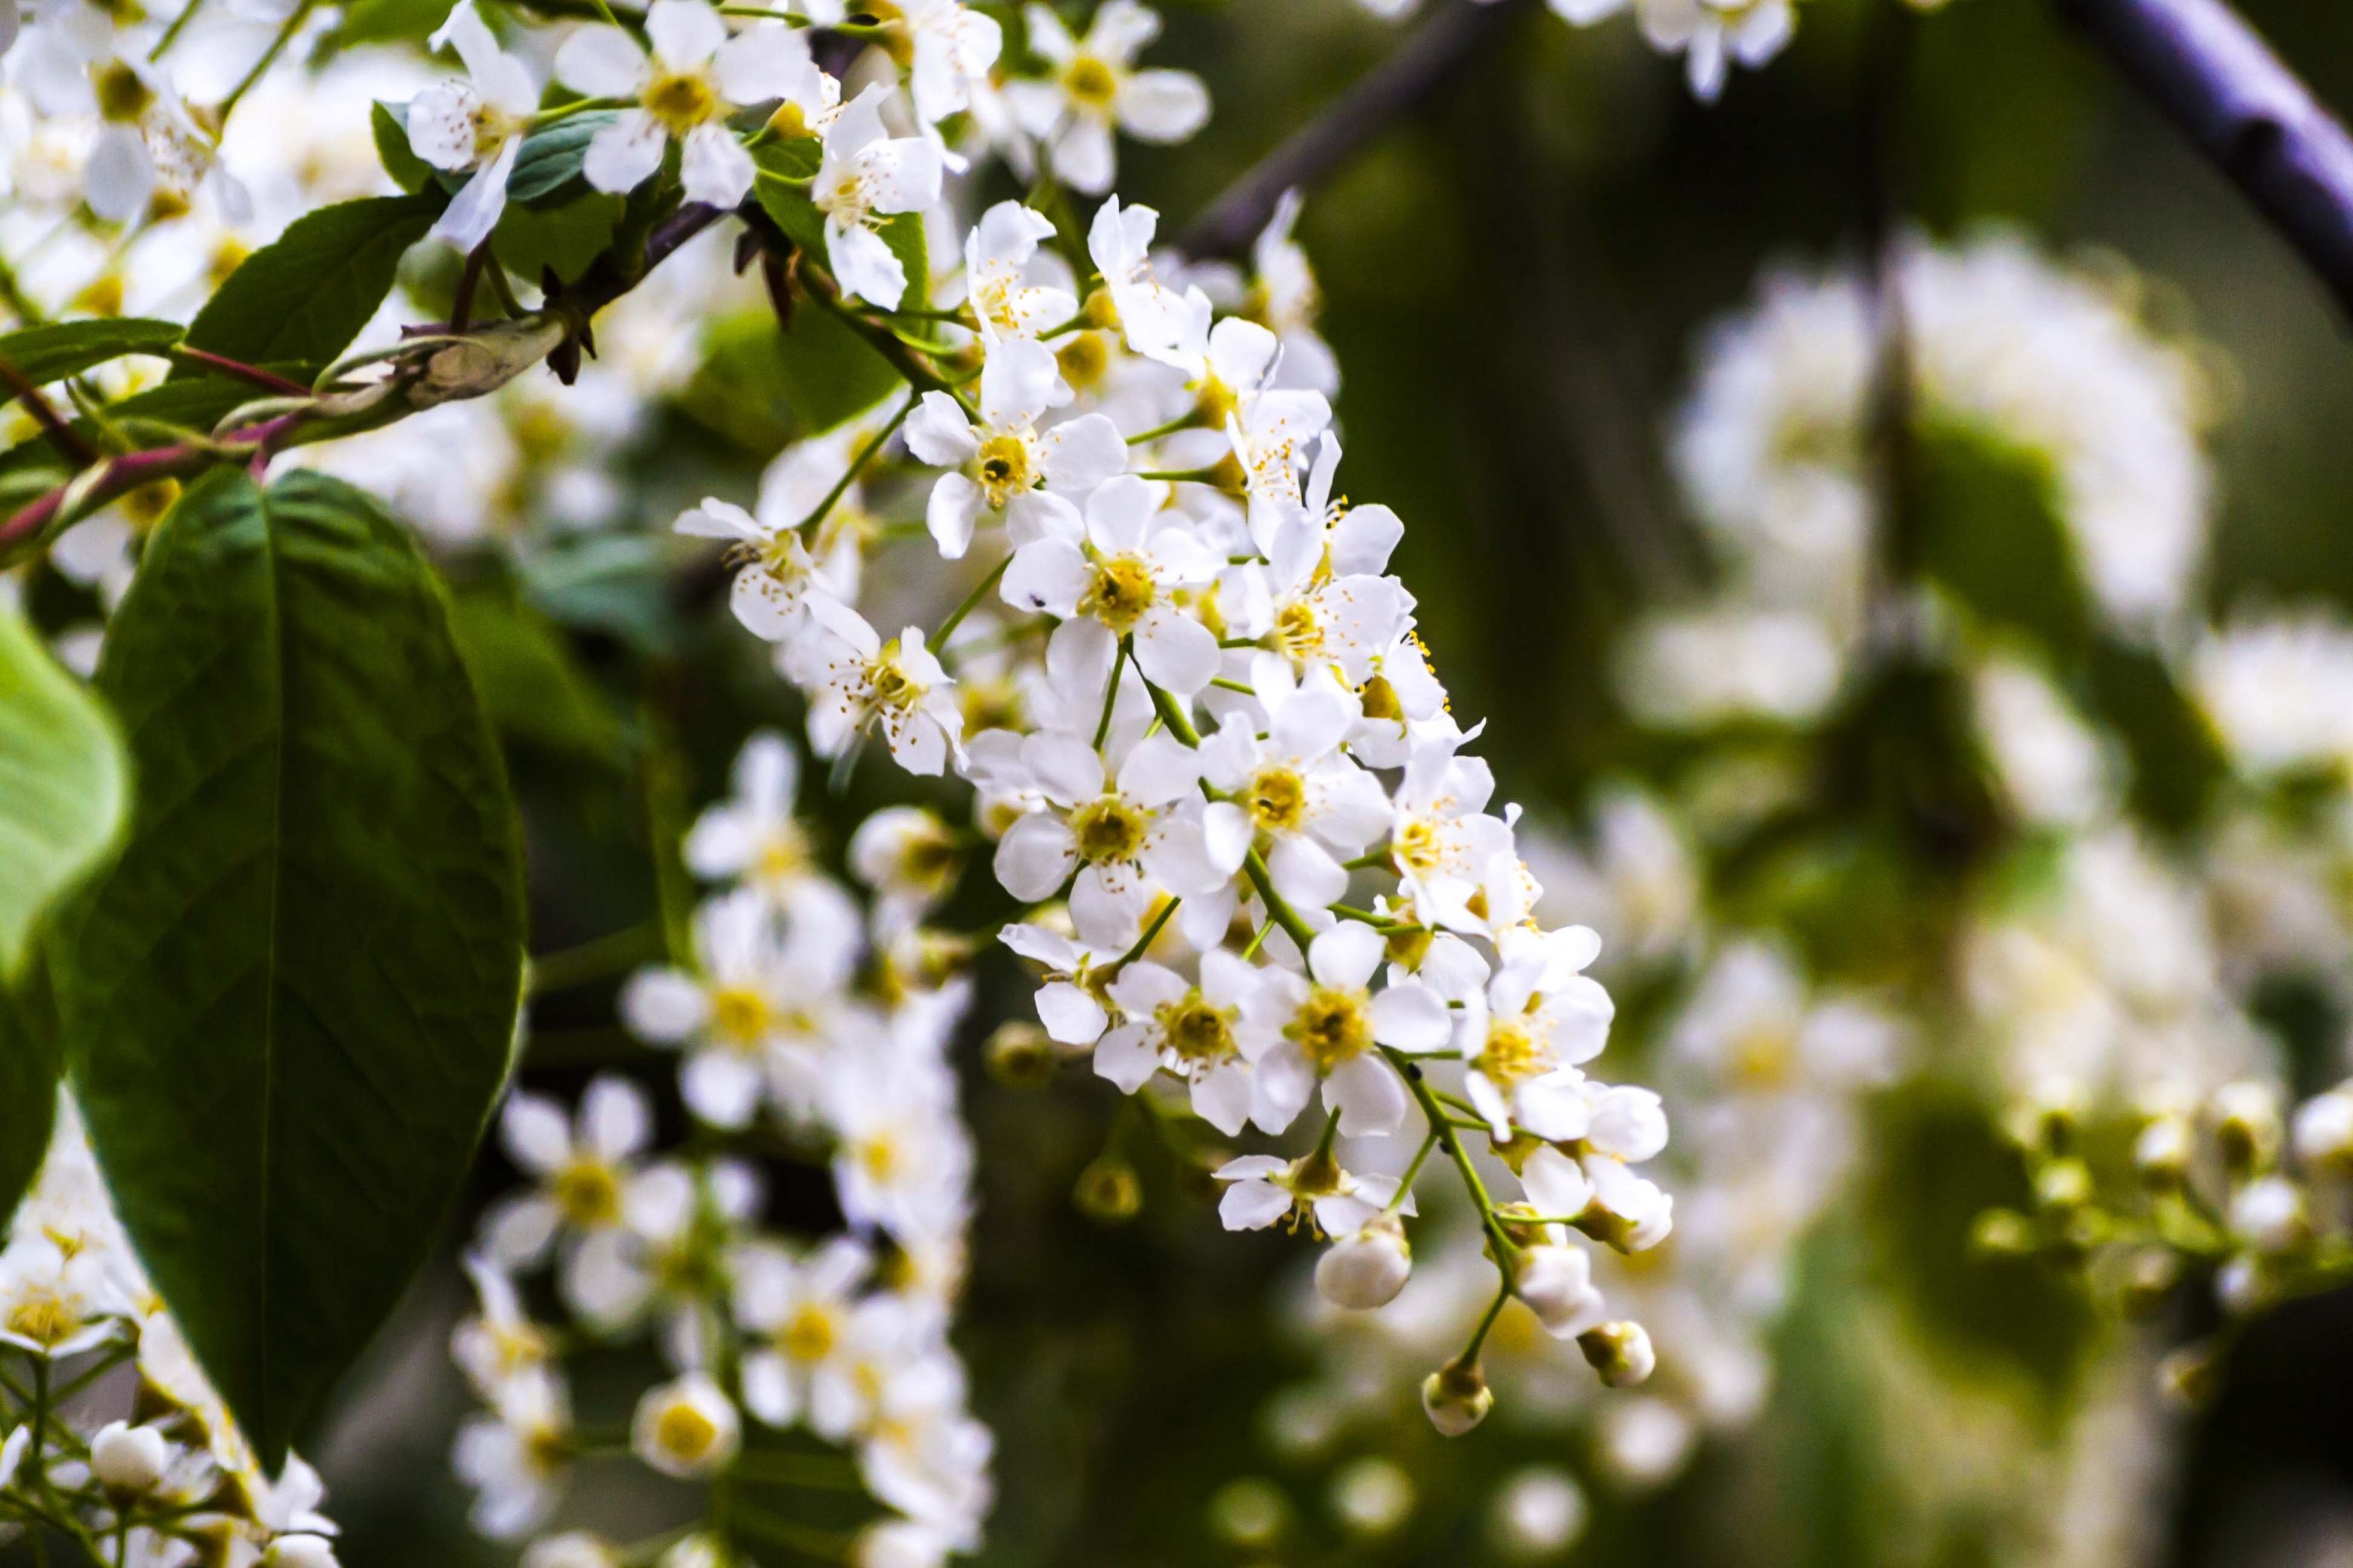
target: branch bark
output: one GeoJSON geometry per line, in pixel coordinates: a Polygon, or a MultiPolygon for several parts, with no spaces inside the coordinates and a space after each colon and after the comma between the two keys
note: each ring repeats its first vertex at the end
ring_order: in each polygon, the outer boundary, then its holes
{"type": "Polygon", "coordinates": [[[2353,136],[2224,0],[2058,0],[2062,11],[2084,28],[2156,105],[2204,153],[2296,250],[2349,314],[2353,314],[2353,136]]]}
{"type": "Polygon", "coordinates": [[[1377,134],[1433,96],[1512,19],[1530,5],[1532,0],[1456,0],[1452,6],[1426,23],[1384,61],[1256,163],[1189,225],[1176,240],[1176,249],[1197,259],[1240,255],[1264,228],[1287,191],[1312,184],[1348,159],[1377,134]]]}

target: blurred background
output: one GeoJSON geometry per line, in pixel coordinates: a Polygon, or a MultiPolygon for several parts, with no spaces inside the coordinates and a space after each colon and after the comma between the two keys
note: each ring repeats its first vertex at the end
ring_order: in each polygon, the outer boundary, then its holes
{"type": "MultiPolygon", "coordinates": [[[[1622,651],[1651,615],[1705,596],[1722,570],[1671,451],[1709,323],[1751,307],[1768,268],[1867,269],[1882,212],[1946,247],[2013,230],[2052,265],[2108,281],[2138,321],[2195,360],[2212,478],[2209,563],[2189,591],[2192,623],[2262,604],[2353,604],[2353,353],[2328,299],[2226,185],[2040,0],[1961,0],[1916,18],[1858,0],[1810,0],[1790,48],[1704,106],[1626,22],[1577,31],[1530,10],[1439,95],[1311,193],[1299,231],[1321,280],[1353,495],[1393,504],[1409,526],[1396,562],[1462,717],[1487,717],[1502,794],[1558,833],[1566,886],[1611,882],[1609,803],[1671,797],[1683,821],[1751,818],[1798,773],[1839,779],[1767,874],[1711,846],[1681,898],[1725,936],[1609,976],[1621,1008],[1605,1076],[1651,1082],[1706,973],[1744,940],[1820,984],[1894,989],[1916,1017],[1899,1058],[1848,1081],[1834,1125],[1774,1121],[1772,1136],[1844,1150],[1751,1262],[1767,1277],[1736,1332],[1662,1310],[1660,1392],[1597,1397],[1573,1352],[1505,1321],[1496,1416],[1463,1440],[1439,1439],[1416,1407],[1418,1311],[1449,1339],[1446,1262],[1426,1243],[1406,1324],[1377,1338],[1315,1313],[1301,1241],[1221,1232],[1202,1170],[1082,1071],[1033,1090],[972,1070],[966,1092],[984,1171],[972,1286],[957,1335],[1000,1448],[987,1564],[2353,1564],[2353,1304],[2322,1296],[2264,1317],[2238,1340],[2212,1399],[2194,1413],[2158,1395],[2157,1357],[2211,1321],[2192,1289],[2150,1325],[2124,1325],[2042,1263],[1973,1253],[1978,1215],[2024,1199],[2023,1165],[2001,1132],[2005,1102],[1918,976],[2020,834],[1937,739],[1936,702],[1848,703],[1819,725],[1644,726],[1629,716],[1622,651]],[[1073,1195],[1105,1152],[1141,1178],[1141,1209],[1107,1215],[1073,1195]]],[[[715,795],[745,733],[797,720],[748,640],[618,556],[539,587],[528,622],[467,597],[527,809],[540,950],[562,949],[659,917],[663,843],[715,795]]],[[[353,1568],[505,1562],[469,1534],[447,1445],[468,1400],[445,1346],[468,1298],[452,1262],[424,1280],[313,1441],[353,1568]]],[[[1124,146],[1121,184],[1181,223],[1405,36],[1344,0],[1172,4],[1155,61],[1198,71],[1216,99],[1210,128],[1178,151],[1124,146]]],[[[2162,655],[2101,633],[2075,650],[2128,757],[2128,814],[2163,857],[2199,840],[2223,769],[2162,655]]],[[[802,388],[766,386],[720,344],[635,447],[619,531],[660,534],[684,495],[745,482],[802,388]]],[[[2002,462],[1932,456],[1914,464],[1904,504],[1969,548],[1927,546],[1982,621],[2052,599],[2049,510],[2004,488],[2002,462]]],[[[537,1004],[526,1081],[566,1094],[623,1055],[608,986],[587,985],[537,1004]]],[[[2291,976],[2246,992],[2245,1016],[2306,1090],[2345,1075],[2334,989],[2291,976]]],[[[2332,104],[2353,109],[2353,10],[2297,0],[2247,0],[2247,15],[2332,104]]],[[[780,1169],[773,1209],[815,1232],[829,1225],[828,1184],[780,1169]]],[[[1026,1006],[1025,982],[992,954],[970,1044],[1026,1006]]],[[[815,805],[843,826],[902,781],[867,768],[851,798],[815,805]]],[[[659,1520],[676,1500],[604,1489],[594,1510],[659,1520]]],[[[478,1206],[514,1180],[492,1152],[470,1200],[478,1206]]],[[[1614,951],[1641,939],[1589,914],[1614,951]]]]}

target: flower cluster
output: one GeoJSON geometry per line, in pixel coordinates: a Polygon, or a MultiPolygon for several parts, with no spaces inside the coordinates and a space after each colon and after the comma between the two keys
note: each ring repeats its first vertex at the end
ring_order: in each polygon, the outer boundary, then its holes
{"type": "Polygon", "coordinates": [[[324,1491],[314,1470],[291,1455],[274,1479],[264,1470],[142,1271],[111,1205],[70,1095],[61,1095],[53,1139],[37,1179],[10,1223],[0,1259],[0,1531],[54,1531],[79,1542],[93,1561],[168,1568],[225,1563],[234,1568],[332,1568],[334,1525],[319,1512],[324,1491]]]}
{"type": "MultiPolygon", "coordinates": [[[[748,1501],[730,1510],[717,1498],[807,1483],[814,1458],[780,1441],[797,1428],[854,1456],[856,1482],[891,1511],[846,1542],[860,1562],[924,1563],[975,1545],[990,1500],[990,1435],[966,1413],[965,1371],[944,1337],[963,1276],[972,1154],[946,1051],[969,1002],[958,955],[919,923],[957,869],[957,841],[920,807],[892,808],[868,818],[849,847],[869,908],[826,871],[795,811],[797,759],[781,736],[759,734],[741,752],[733,795],[704,813],[685,843],[690,867],[715,889],[694,916],[692,963],[640,970],[620,998],[625,1023],[647,1045],[682,1055],[678,1084],[697,1134],[681,1152],[657,1153],[652,1100],[627,1077],[597,1077],[572,1111],[533,1092],[511,1098],[500,1123],[506,1152],[533,1183],[487,1210],[470,1263],[480,1310],[457,1330],[452,1351],[489,1409],[460,1430],[454,1461],[476,1492],[473,1522],[494,1539],[537,1538],[525,1561],[568,1565],[636,1561],[631,1549],[576,1530],[548,1532],[578,1464],[624,1453],[660,1474],[712,1486],[711,1524],[756,1541],[774,1520],[748,1501]],[[638,1396],[622,1443],[607,1446],[575,1415],[565,1356],[649,1338],[673,1375],[638,1396]],[[779,1136],[796,1157],[823,1164],[848,1230],[819,1241],[787,1237],[764,1224],[764,1178],[751,1153],[779,1136]],[[541,1273],[549,1271],[563,1325],[533,1317],[541,1273]]],[[[670,1550],[686,1563],[708,1544],[698,1535],[670,1550]]]]}

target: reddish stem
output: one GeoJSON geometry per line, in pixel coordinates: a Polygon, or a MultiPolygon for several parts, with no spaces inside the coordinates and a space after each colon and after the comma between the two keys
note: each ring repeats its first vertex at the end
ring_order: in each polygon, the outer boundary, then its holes
{"type": "MultiPolygon", "coordinates": [[[[223,447],[249,449],[249,461],[264,465],[274,453],[277,443],[301,422],[304,413],[299,410],[228,435],[217,442],[202,447],[184,443],[123,455],[109,461],[97,479],[82,491],[80,500],[89,507],[100,506],[151,483],[190,476],[223,459],[223,447]]],[[[50,489],[0,523],[0,550],[5,550],[38,534],[58,519],[71,486],[50,489]]]]}
{"type": "Polygon", "coordinates": [[[289,396],[311,396],[311,388],[265,369],[184,344],[174,345],[170,351],[174,357],[184,359],[265,390],[289,396]]]}

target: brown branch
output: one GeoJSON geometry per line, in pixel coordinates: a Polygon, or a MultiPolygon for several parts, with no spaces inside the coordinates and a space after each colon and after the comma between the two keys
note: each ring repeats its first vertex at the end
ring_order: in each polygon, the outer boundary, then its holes
{"type": "Polygon", "coordinates": [[[2292,245],[2347,310],[2353,313],[2353,137],[2224,0],[2057,0],[2060,5],[2292,245]]]}
{"type": "Polygon", "coordinates": [[[1250,169],[1180,234],[1176,248],[1195,258],[1239,256],[1266,226],[1286,192],[1313,184],[1350,158],[1380,132],[1431,98],[1518,14],[1528,8],[1531,0],[1455,0],[1451,6],[1424,24],[1389,57],[1250,169]]]}
{"type": "Polygon", "coordinates": [[[5,385],[13,398],[21,400],[42,432],[69,461],[86,465],[98,458],[97,450],[58,413],[38,384],[9,361],[0,357],[0,385],[5,385]]]}

